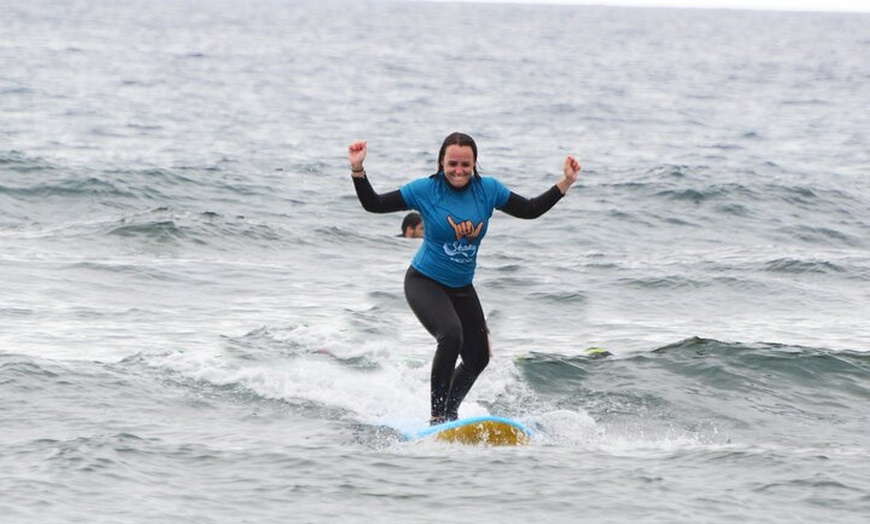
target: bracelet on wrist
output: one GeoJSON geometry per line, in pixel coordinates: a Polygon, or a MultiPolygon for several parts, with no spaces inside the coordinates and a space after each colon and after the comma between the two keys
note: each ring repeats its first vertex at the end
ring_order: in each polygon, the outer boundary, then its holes
{"type": "Polygon", "coordinates": [[[352,168],[351,173],[352,178],[357,179],[361,179],[366,177],[366,173],[364,169],[358,170],[360,171],[354,170],[352,168]]]}
{"type": "Polygon", "coordinates": [[[360,167],[359,169],[355,169],[352,165],[351,168],[351,172],[354,173],[358,173],[363,172],[365,171],[364,167],[360,167]]]}

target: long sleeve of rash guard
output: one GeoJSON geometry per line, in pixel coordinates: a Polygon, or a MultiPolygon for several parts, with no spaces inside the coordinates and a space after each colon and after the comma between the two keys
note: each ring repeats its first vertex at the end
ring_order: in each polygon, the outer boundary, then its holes
{"type": "Polygon", "coordinates": [[[352,177],[356,193],[363,208],[367,211],[375,213],[387,213],[409,209],[402,196],[400,191],[396,190],[381,194],[376,194],[367,177],[362,177],[352,177]]]}
{"type": "Polygon", "coordinates": [[[511,192],[507,203],[499,209],[504,212],[514,217],[526,219],[533,219],[542,215],[552,208],[564,195],[555,184],[552,187],[540,195],[530,199],[521,196],[511,192]]]}

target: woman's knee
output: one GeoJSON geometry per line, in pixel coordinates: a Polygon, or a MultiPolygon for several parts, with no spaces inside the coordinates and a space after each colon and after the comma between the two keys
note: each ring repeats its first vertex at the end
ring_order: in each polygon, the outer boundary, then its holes
{"type": "Polygon", "coordinates": [[[443,348],[448,349],[458,355],[463,345],[463,332],[461,324],[452,325],[445,326],[440,330],[437,339],[439,348],[443,348]]]}
{"type": "Polygon", "coordinates": [[[483,347],[463,357],[463,363],[473,374],[478,375],[485,369],[490,361],[489,347],[483,347]]]}

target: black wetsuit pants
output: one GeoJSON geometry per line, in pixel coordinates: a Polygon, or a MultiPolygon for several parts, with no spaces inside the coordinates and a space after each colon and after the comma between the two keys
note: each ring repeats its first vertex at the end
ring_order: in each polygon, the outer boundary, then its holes
{"type": "Polygon", "coordinates": [[[431,374],[431,415],[434,422],[457,419],[459,406],[479,375],[489,363],[489,349],[487,329],[482,308],[473,285],[456,288],[447,287],[433,280],[411,267],[407,271],[404,284],[406,298],[411,308],[422,324],[437,340],[437,348],[433,360],[431,374]],[[461,356],[461,362],[456,366],[457,358],[461,356]]]}

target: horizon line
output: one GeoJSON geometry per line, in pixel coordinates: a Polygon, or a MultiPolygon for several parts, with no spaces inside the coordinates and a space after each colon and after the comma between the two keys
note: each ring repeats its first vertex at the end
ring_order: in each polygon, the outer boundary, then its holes
{"type": "Polygon", "coordinates": [[[790,12],[799,13],[843,13],[866,14],[870,13],[870,2],[856,2],[852,0],[825,0],[811,2],[807,5],[795,5],[809,2],[777,2],[753,0],[715,0],[713,5],[705,5],[704,0],[389,0],[393,1],[418,2],[510,4],[545,5],[553,5],[587,7],[608,7],[668,9],[719,10],[748,11],[790,12]]]}

